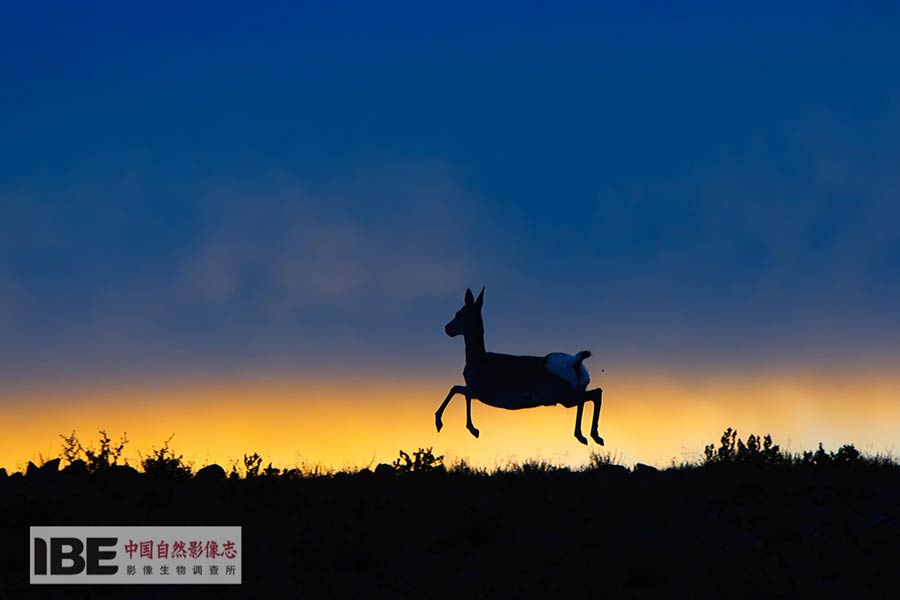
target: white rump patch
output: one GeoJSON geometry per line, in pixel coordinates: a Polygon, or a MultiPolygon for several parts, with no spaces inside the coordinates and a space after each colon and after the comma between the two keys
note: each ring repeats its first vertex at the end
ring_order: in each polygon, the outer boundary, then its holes
{"type": "Polygon", "coordinates": [[[550,353],[545,358],[545,369],[550,373],[567,381],[574,388],[580,390],[585,390],[590,380],[589,374],[582,362],[578,367],[576,372],[577,357],[569,354],[561,353],[550,353]]]}

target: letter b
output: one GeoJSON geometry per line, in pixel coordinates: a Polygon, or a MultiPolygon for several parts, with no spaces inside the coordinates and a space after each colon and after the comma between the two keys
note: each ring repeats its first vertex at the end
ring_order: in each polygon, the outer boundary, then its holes
{"type": "Polygon", "coordinates": [[[84,546],[81,540],[77,538],[51,538],[50,543],[50,575],[72,575],[80,573],[84,570],[85,564],[84,558],[81,556],[84,546]],[[65,559],[71,560],[73,564],[66,566],[62,564],[65,559]],[[63,549],[64,545],[70,549],[66,553],[63,549]]]}

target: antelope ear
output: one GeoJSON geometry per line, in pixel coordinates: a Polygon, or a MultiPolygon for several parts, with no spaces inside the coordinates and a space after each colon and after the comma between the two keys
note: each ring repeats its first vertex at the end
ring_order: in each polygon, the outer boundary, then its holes
{"type": "Polygon", "coordinates": [[[474,299],[473,294],[471,290],[467,288],[465,295],[465,305],[468,306],[473,304],[474,303],[474,299]]]}
{"type": "Polygon", "coordinates": [[[485,288],[483,287],[479,295],[475,301],[475,305],[480,309],[482,307],[485,288]]]}

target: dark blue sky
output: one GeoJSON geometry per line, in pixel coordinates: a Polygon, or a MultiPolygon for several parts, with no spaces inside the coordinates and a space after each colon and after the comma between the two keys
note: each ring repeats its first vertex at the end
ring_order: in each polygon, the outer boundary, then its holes
{"type": "Polygon", "coordinates": [[[778,3],[725,12],[715,3],[643,4],[640,9],[506,5],[431,6],[336,3],[197,4],[27,3],[0,7],[0,384],[85,377],[333,369],[437,370],[462,362],[462,349],[441,332],[468,287],[487,286],[485,315],[489,348],[517,353],[594,349],[607,366],[650,369],[809,365],[895,360],[900,352],[900,168],[900,15],[896,4],[809,3],[785,14],[778,3]]]}

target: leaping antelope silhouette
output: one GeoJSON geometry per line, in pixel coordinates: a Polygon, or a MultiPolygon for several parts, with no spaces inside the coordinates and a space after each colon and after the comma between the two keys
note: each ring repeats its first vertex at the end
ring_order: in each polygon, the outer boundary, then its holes
{"type": "Polygon", "coordinates": [[[466,365],[463,372],[466,385],[454,385],[434,415],[437,431],[443,428],[442,414],[455,394],[465,395],[467,428],[477,439],[480,432],[472,423],[471,406],[473,397],[486,405],[507,409],[519,409],[560,404],[568,408],[577,407],[574,435],[583,444],[589,443],[580,429],[585,403],[592,400],[594,405],[590,436],[598,445],[605,445],[598,433],[598,422],[602,401],[602,388],[586,390],[590,376],[581,362],[592,354],[585,350],[575,355],[552,353],[545,356],[518,356],[486,352],[484,342],[484,327],[481,313],[484,295],[484,287],[476,300],[470,288],[466,290],[464,305],[444,328],[449,337],[463,335],[465,340],[466,365]]]}

